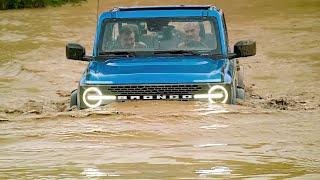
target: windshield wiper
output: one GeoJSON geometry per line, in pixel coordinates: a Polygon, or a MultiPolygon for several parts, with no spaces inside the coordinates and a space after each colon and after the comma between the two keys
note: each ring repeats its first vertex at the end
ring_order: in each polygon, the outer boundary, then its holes
{"type": "Polygon", "coordinates": [[[203,56],[208,56],[213,58],[214,59],[219,59],[226,58],[225,55],[221,54],[216,54],[211,51],[205,50],[175,50],[171,51],[154,51],[154,54],[169,54],[186,55],[203,56]]]}
{"type": "Polygon", "coordinates": [[[216,59],[219,59],[226,58],[226,56],[222,54],[210,54],[210,56],[216,59]]]}
{"type": "Polygon", "coordinates": [[[125,51],[117,51],[113,52],[100,52],[99,55],[104,56],[121,56],[132,57],[136,56],[136,52],[132,52],[131,50],[131,52],[125,51]]]}
{"type": "Polygon", "coordinates": [[[154,54],[167,54],[182,55],[195,55],[197,56],[202,55],[204,54],[197,52],[199,51],[189,50],[175,50],[171,51],[154,51],[154,54]]]}

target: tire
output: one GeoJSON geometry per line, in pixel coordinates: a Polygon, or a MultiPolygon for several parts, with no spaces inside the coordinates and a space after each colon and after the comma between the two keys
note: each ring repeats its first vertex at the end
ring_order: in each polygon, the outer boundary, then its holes
{"type": "Polygon", "coordinates": [[[236,104],[236,103],[237,97],[236,99],[237,93],[235,86],[232,90],[232,95],[231,104],[236,104]]]}
{"type": "Polygon", "coordinates": [[[237,88],[240,88],[245,89],[244,79],[242,75],[238,72],[238,79],[237,84],[237,88]]]}
{"type": "Polygon", "coordinates": [[[237,95],[237,89],[236,91],[237,87],[236,85],[237,83],[238,82],[234,81],[231,88],[232,97],[231,98],[231,102],[229,103],[234,104],[236,104],[237,97],[236,93],[237,95]]]}
{"type": "Polygon", "coordinates": [[[245,100],[245,90],[241,88],[237,88],[237,93],[236,91],[237,99],[245,100]]]}
{"type": "Polygon", "coordinates": [[[77,90],[74,90],[73,92],[72,90],[70,103],[70,108],[74,106],[77,106],[77,90]]]}
{"type": "Polygon", "coordinates": [[[234,53],[237,54],[238,57],[243,57],[252,56],[256,54],[256,42],[254,41],[249,40],[245,41],[241,41],[237,42],[234,46],[234,53]]]}

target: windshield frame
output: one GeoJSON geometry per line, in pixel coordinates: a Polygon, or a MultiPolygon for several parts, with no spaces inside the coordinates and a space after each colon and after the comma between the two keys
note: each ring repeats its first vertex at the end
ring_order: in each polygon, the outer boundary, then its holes
{"type": "MultiPolygon", "coordinates": [[[[137,21],[160,20],[167,20],[175,22],[191,22],[204,21],[208,20],[210,23],[212,32],[213,30],[214,32],[217,45],[216,49],[206,49],[212,53],[209,54],[214,55],[218,54],[216,55],[222,54],[222,44],[220,35],[219,24],[217,18],[213,16],[206,17],[198,16],[186,16],[184,17],[168,17],[146,18],[111,18],[105,19],[102,23],[101,30],[99,35],[99,39],[97,51],[97,56],[105,56],[105,54],[116,52],[120,52],[118,51],[103,51],[102,49],[106,28],[108,28],[107,23],[124,22],[137,21]]],[[[136,55],[142,54],[145,55],[145,52],[150,52],[146,54],[157,56],[161,55],[158,53],[152,53],[152,52],[164,50],[165,52],[169,50],[161,49],[154,49],[150,51],[146,51],[146,49],[141,49],[139,52],[139,49],[134,49],[133,51],[127,50],[125,52],[133,53],[136,55]]],[[[111,28],[109,28],[108,33],[112,33],[111,28]]],[[[182,50],[184,49],[173,49],[173,51],[182,50]]],[[[196,51],[198,50],[196,49],[190,49],[190,51],[196,51]]],[[[198,51],[204,51],[204,49],[199,49],[198,51]]],[[[209,53],[204,54],[205,55],[209,53]]]]}

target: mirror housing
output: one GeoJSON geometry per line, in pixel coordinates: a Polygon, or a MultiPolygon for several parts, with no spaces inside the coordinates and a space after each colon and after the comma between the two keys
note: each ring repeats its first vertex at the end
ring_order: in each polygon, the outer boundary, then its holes
{"type": "Polygon", "coordinates": [[[66,46],[66,55],[67,59],[70,59],[84,61],[89,61],[90,59],[91,58],[85,55],[86,51],[85,53],[85,48],[82,46],[78,44],[74,43],[68,43],[66,46]]]}
{"type": "Polygon", "coordinates": [[[234,46],[234,55],[235,53],[237,57],[245,57],[252,56],[256,55],[256,42],[251,40],[245,40],[237,42],[234,46]]]}

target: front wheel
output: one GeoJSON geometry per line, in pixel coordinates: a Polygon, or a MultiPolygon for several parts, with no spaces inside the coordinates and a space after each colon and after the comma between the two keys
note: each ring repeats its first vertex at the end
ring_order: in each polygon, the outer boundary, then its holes
{"type": "Polygon", "coordinates": [[[245,100],[245,90],[242,88],[237,88],[237,90],[236,94],[238,99],[245,100]]]}
{"type": "Polygon", "coordinates": [[[233,81],[233,83],[231,87],[231,99],[230,103],[232,104],[236,104],[237,94],[237,89],[236,91],[237,88],[236,83],[237,85],[236,81],[233,81]]]}
{"type": "Polygon", "coordinates": [[[77,106],[77,90],[74,90],[73,92],[72,90],[70,103],[70,108],[74,106],[77,106]]]}

